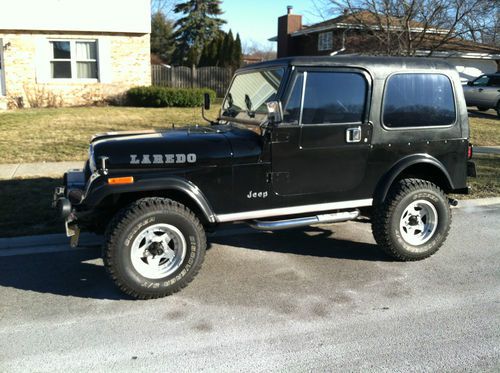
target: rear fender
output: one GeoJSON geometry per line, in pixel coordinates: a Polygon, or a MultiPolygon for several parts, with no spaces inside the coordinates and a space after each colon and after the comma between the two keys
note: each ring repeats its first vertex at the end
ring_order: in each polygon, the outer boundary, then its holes
{"type": "Polygon", "coordinates": [[[374,197],[374,205],[384,201],[389,191],[395,180],[406,171],[410,169],[410,167],[417,165],[425,165],[428,170],[431,171],[438,172],[445,184],[439,186],[446,190],[453,190],[454,186],[450,176],[443,164],[438,160],[428,154],[416,154],[403,158],[390,168],[390,169],[383,177],[377,185],[374,197]]]}

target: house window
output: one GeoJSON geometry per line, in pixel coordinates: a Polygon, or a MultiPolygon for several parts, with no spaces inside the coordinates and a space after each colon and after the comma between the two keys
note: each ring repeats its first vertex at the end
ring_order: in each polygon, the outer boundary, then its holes
{"type": "Polygon", "coordinates": [[[333,33],[331,32],[322,32],[324,33],[319,33],[318,40],[318,50],[321,51],[332,50],[333,48],[333,33]]]}
{"type": "Polygon", "coordinates": [[[98,79],[98,66],[97,45],[97,41],[82,41],[76,40],[66,41],[59,40],[55,41],[50,41],[51,59],[50,58],[51,72],[51,79],[98,79]]]}

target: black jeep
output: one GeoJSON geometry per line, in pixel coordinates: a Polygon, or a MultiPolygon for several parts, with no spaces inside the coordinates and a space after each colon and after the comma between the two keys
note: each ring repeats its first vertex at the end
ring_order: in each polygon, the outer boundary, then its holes
{"type": "Polygon", "coordinates": [[[154,298],[172,294],[187,285],[197,273],[203,261],[206,245],[205,232],[226,223],[245,222],[257,229],[272,230],[352,220],[362,214],[371,218],[374,237],[381,248],[398,260],[419,260],[434,254],[446,239],[451,223],[450,205],[457,202],[446,193],[468,193],[467,176],[475,176],[466,107],[458,73],[442,61],[415,58],[335,57],[280,59],[243,68],[237,71],[225,98],[218,119],[210,125],[131,133],[110,133],[97,136],[91,142],[86,169],[65,173],[65,185],[55,191],[55,202],[66,221],[68,235],[76,245],[80,230],[105,232],[104,263],[112,278],[121,290],[136,298],[154,298]]]}

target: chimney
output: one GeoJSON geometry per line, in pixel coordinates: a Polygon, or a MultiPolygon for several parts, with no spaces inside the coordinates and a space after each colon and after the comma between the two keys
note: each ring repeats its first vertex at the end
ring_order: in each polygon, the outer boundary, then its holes
{"type": "Polygon", "coordinates": [[[302,16],[293,14],[293,6],[287,6],[287,14],[278,18],[278,41],[277,54],[278,58],[282,57],[293,56],[295,52],[293,44],[293,38],[289,35],[302,29],[302,16]]]}

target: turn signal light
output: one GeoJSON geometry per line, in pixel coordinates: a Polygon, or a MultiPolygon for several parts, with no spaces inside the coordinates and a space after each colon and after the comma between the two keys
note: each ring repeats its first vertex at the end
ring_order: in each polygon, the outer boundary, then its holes
{"type": "Polygon", "coordinates": [[[131,176],[127,177],[110,178],[108,179],[108,183],[112,185],[129,184],[135,183],[134,182],[134,178],[131,176]]]}

